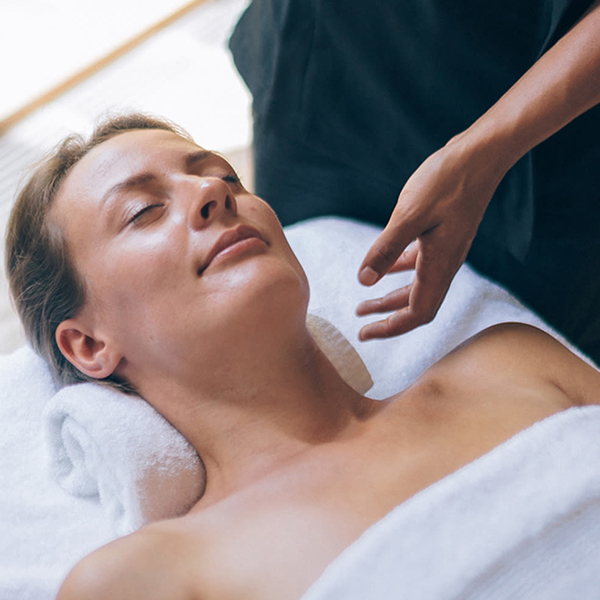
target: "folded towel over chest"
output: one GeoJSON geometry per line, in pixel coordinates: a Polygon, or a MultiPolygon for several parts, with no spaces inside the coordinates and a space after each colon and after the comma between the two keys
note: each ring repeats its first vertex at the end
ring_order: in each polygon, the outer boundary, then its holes
{"type": "Polygon", "coordinates": [[[333,562],[301,600],[448,600],[518,599],[523,600],[597,600],[600,596],[600,417],[600,406],[573,408],[550,417],[521,432],[494,450],[412,497],[370,528],[333,562]]]}

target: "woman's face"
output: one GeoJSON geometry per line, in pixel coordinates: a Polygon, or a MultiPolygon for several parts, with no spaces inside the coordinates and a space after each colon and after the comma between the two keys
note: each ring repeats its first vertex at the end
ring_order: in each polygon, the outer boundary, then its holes
{"type": "Polygon", "coordinates": [[[58,193],[51,216],[61,228],[76,269],[86,284],[86,302],[79,316],[96,338],[101,339],[119,353],[121,373],[139,387],[146,373],[186,378],[198,374],[198,366],[217,368],[219,359],[244,351],[245,342],[259,343],[261,336],[290,321],[290,309],[303,316],[308,300],[308,285],[302,269],[286,241],[277,217],[268,205],[242,187],[228,161],[170,132],[160,130],[138,130],[119,134],[90,151],[71,171],[58,193]]]}

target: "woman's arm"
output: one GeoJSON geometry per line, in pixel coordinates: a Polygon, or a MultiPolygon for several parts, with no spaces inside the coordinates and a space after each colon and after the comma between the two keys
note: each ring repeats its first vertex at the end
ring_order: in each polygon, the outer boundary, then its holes
{"type": "Polygon", "coordinates": [[[433,319],[457,270],[464,261],[494,191],[508,170],[527,152],[581,114],[600,102],[600,0],[598,0],[575,26],[532,66],[518,82],[490,109],[468,129],[450,140],[446,146],[428,158],[406,183],[387,226],[369,251],[360,269],[359,278],[364,285],[372,285],[387,273],[416,268],[416,277],[410,285],[383,299],[368,301],[359,306],[357,314],[397,311],[388,318],[366,326],[361,331],[362,339],[396,336],[433,319]],[[411,251],[401,254],[413,239],[419,240],[411,251]]]}

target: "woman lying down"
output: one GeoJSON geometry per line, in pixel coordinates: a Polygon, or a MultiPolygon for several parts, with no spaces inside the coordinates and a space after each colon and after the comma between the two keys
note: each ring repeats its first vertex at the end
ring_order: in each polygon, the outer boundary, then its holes
{"type": "Polygon", "coordinates": [[[60,589],[59,600],[92,599],[298,599],[342,551],[396,506],[540,420],[571,407],[599,403],[600,375],[552,338],[529,326],[508,323],[485,330],[434,365],[412,386],[383,402],[363,397],[346,384],[314,342],[305,326],[310,287],[271,207],[245,189],[225,159],[196,145],[187,135],[169,123],[135,114],[106,121],[87,142],[70,139],[36,171],[21,193],[8,226],[7,257],[12,292],[31,343],[46,358],[61,383],[96,380],[139,394],[192,442],[207,469],[206,491],[189,513],[180,518],[153,523],[92,553],[75,567],[60,589]]]}

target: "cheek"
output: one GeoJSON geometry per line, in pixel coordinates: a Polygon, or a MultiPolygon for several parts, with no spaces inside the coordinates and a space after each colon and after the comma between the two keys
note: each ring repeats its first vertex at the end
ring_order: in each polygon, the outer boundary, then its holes
{"type": "Polygon", "coordinates": [[[249,194],[238,199],[238,211],[248,217],[260,229],[273,235],[277,232],[283,234],[281,225],[276,214],[268,203],[253,195],[249,194]]]}
{"type": "Polygon", "coordinates": [[[253,203],[249,206],[248,211],[254,219],[255,223],[261,223],[263,227],[269,234],[270,240],[273,246],[289,263],[296,272],[301,280],[303,280],[308,293],[308,282],[303,269],[288,243],[277,215],[267,203],[257,198],[255,198],[253,203]]]}
{"type": "Polygon", "coordinates": [[[165,240],[163,235],[158,234],[129,242],[119,248],[117,252],[100,252],[95,265],[88,265],[87,272],[91,274],[88,279],[91,295],[96,298],[98,306],[103,308],[106,317],[116,321],[120,325],[149,318],[162,306],[168,305],[168,297],[173,297],[178,283],[182,281],[185,261],[181,258],[181,252],[173,240],[165,240]]]}

